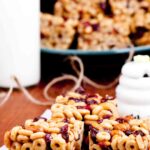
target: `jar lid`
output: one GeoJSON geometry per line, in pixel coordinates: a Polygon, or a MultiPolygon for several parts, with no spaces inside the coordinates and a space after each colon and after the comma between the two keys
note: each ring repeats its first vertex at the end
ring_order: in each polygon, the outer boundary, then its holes
{"type": "Polygon", "coordinates": [[[150,57],[147,55],[139,55],[135,56],[133,61],[125,64],[122,69],[122,75],[125,76],[129,77],[130,78],[139,78],[146,77],[150,77],[150,57]]]}

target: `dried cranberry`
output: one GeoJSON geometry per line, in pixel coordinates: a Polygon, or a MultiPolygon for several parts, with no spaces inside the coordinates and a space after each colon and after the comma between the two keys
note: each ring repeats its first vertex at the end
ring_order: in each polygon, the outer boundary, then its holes
{"type": "Polygon", "coordinates": [[[51,134],[46,134],[45,137],[45,141],[47,142],[51,142],[51,134]]]}
{"type": "Polygon", "coordinates": [[[76,106],[77,109],[86,109],[91,110],[90,106],[88,105],[86,106],[76,106]]]}
{"type": "Polygon", "coordinates": [[[124,118],[120,118],[122,117],[118,118],[115,120],[119,123],[124,123],[128,121],[124,118]]]}
{"type": "Polygon", "coordinates": [[[46,146],[46,150],[51,150],[50,146],[51,138],[51,134],[46,134],[45,136],[46,146]]]}
{"type": "Polygon", "coordinates": [[[93,31],[98,31],[99,29],[99,24],[97,23],[93,24],[92,23],[92,27],[93,31]]]}
{"type": "Polygon", "coordinates": [[[95,100],[87,100],[87,102],[86,102],[88,105],[97,104],[99,103],[95,100]]]}
{"type": "Polygon", "coordinates": [[[95,128],[91,126],[90,125],[90,129],[91,137],[94,143],[98,142],[96,140],[96,136],[99,131],[95,128]]]}
{"type": "Polygon", "coordinates": [[[83,25],[86,27],[91,26],[90,22],[86,21],[88,22],[84,22],[83,25]]]}
{"type": "Polygon", "coordinates": [[[100,119],[96,121],[99,123],[99,124],[103,122],[103,119],[100,119]]]}
{"type": "Polygon", "coordinates": [[[137,130],[136,132],[135,130],[133,134],[136,136],[137,135],[145,136],[145,132],[144,134],[141,130],[137,130]]]}
{"type": "Polygon", "coordinates": [[[86,102],[86,100],[82,98],[78,98],[70,97],[69,100],[72,100],[76,102],[86,102]]]}
{"type": "Polygon", "coordinates": [[[101,103],[104,103],[108,101],[106,98],[102,98],[101,101],[101,103]]]}
{"type": "Polygon", "coordinates": [[[80,94],[84,94],[85,92],[85,90],[81,87],[80,87],[76,89],[75,92],[80,94]]]}
{"type": "Polygon", "coordinates": [[[131,130],[127,130],[123,132],[128,136],[132,134],[132,131],[131,130]]]}
{"type": "Polygon", "coordinates": [[[66,123],[68,123],[70,121],[66,118],[64,118],[63,122],[66,123]]]}
{"type": "Polygon", "coordinates": [[[103,119],[109,119],[113,116],[111,115],[107,114],[109,115],[105,115],[104,114],[103,119]]]}
{"type": "Polygon", "coordinates": [[[113,16],[113,14],[109,0],[104,1],[106,2],[100,2],[99,5],[100,7],[106,15],[111,16],[113,16]]]}
{"type": "Polygon", "coordinates": [[[69,140],[68,127],[67,123],[65,126],[64,124],[63,128],[62,126],[60,132],[62,136],[65,140],[67,143],[69,140]]]}
{"type": "Polygon", "coordinates": [[[42,116],[38,117],[37,117],[33,119],[33,122],[35,122],[41,119],[44,119],[42,120],[46,121],[48,120],[44,117],[40,117],[42,116]]]}

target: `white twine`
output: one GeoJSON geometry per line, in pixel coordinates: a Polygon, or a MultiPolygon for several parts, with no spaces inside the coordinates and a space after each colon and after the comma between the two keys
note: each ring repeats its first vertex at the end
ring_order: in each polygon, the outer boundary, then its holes
{"type": "MultiPolygon", "coordinates": [[[[35,98],[30,94],[26,88],[22,86],[22,85],[16,76],[13,76],[12,79],[13,80],[15,81],[18,87],[26,97],[29,101],[35,104],[45,106],[49,106],[53,104],[55,100],[54,98],[50,96],[48,92],[52,86],[59,82],[66,80],[71,80],[75,82],[74,86],[67,92],[74,91],[80,87],[81,87],[82,82],[86,83],[90,85],[95,88],[100,89],[106,89],[110,88],[114,86],[118,83],[120,75],[113,81],[110,83],[106,85],[98,84],[93,81],[86,76],[84,74],[84,66],[82,61],[79,57],[75,56],[70,56],[68,59],[70,60],[72,68],[75,72],[77,75],[77,77],[73,75],[66,74],[55,78],[46,85],[43,91],[44,98],[48,101],[47,102],[43,102],[40,100],[35,98]],[[77,68],[79,67],[79,69],[77,68]],[[78,64],[78,67],[77,66],[78,64]]],[[[4,93],[0,93],[0,106],[4,105],[9,99],[13,91],[14,87],[12,86],[11,86],[8,91],[9,92],[4,93]]],[[[125,63],[131,61],[134,55],[134,50],[132,50],[129,52],[129,56],[125,63]]]]}

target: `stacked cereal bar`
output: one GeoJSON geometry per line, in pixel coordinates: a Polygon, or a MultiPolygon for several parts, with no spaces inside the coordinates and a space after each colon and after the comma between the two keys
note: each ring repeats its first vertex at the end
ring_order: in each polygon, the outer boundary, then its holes
{"type": "Polygon", "coordinates": [[[68,119],[68,121],[64,120],[47,120],[44,118],[36,118],[33,120],[27,120],[24,125],[25,126],[17,126],[13,128],[9,131],[5,133],[4,141],[6,146],[10,149],[13,150],[75,150],[73,149],[79,150],[81,149],[83,130],[83,122],[79,121],[73,121],[70,123],[68,119]]]}
{"type": "Polygon", "coordinates": [[[131,115],[123,117],[119,117],[118,113],[117,108],[116,100],[112,97],[107,95],[103,97],[98,94],[87,94],[81,90],[77,90],[76,92],[70,92],[65,95],[61,95],[56,98],[56,103],[52,105],[51,109],[52,113],[51,119],[47,119],[40,117],[36,118],[32,120],[27,120],[23,126],[17,126],[6,132],[4,138],[4,142],[7,147],[11,150],[79,150],[83,149],[98,150],[150,150],[150,120],[146,119],[142,119],[136,118],[131,115]]]}
{"type": "Polygon", "coordinates": [[[91,18],[95,18],[97,15],[98,14],[102,12],[101,8],[99,6],[99,0],[87,0],[89,1],[85,0],[58,0],[55,5],[54,8],[55,12],[54,13],[56,16],[60,16],[64,18],[66,20],[71,19],[76,20],[80,20],[84,18],[90,19],[91,18]]]}
{"type": "Polygon", "coordinates": [[[104,15],[100,15],[98,19],[85,19],[81,21],[80,22],[78,26],[78,31],[79,35],[78,40],[78,49],[85,50],[89,49],[90,50],[105,50],[117,48],[131,47],[132,45],[132,43],[129,37],[130,31],[130,25],[131,21],[129,17],[127,18],[122,15],[120,16],[114,17],[114,19],[113,19],[109,17],[105,17],[104,15]]]}
{"type": "MultiPolygon", "coordinates": [[[[150,44],[150,38],[149,40],[150,30],[150,0],[57,0],[54,6],[54,13],[52,18],[55,18],[59,20],[63,20],[64,24],[69,24],[66,22],[71,22],[74,27],[74,32],[77,34],[70,34],[73,33],[70,29],[66,30],[66,27],[63,28],[67,34],[62,33],[63,36],[59,36],[59,34],[62,30],[61,28],[59,32],[55,28],[51,28],[51,26],[54,27],[54,26],[50,24],[44,28],[48,29],[52,31],[48,36],[50,38],[42,37],[42,45],[49,48],[59,48],[63,49],[70,48],[70,41],[76,41],[72,45],[76,48],[80,50],[106,50],[111,49],[131,47],[133,45],[146,45],[150,44]],[[69,41],[67,44],[63,41],[69,41]]],[[[41,28],[41,34],[44,35],[42,32],[43,31],[41,28]]],[[[45,18],[47,15],[45,13],[45,18]]],[[[41,20],[43,25],[42,19],[41,20]]]]}
{"type": "Polygon", "coordinates": [[[73,40],[74,34],[75,36],[74,23],[70,21],[66,22],[60,17],[53,16],[49,14],[41,14],[41,38],[42,36],[41,43],[42,47],[58,48],[65,49],[69,48],[73,40]]]}
{"type": "Polygon", "coordinates": [[[144,120],[136,119],[132,116],[125,116],[127,117],[122,117],[118,118],[115,120],[102,120],[101,122],[97,128],[92,125],[90,126],[89,139],[89,149],[92,150],[101,150],[105,149],[110,150],[149,150],[150,148],[150,136],[148,123],[147,125],[144,120]]]}

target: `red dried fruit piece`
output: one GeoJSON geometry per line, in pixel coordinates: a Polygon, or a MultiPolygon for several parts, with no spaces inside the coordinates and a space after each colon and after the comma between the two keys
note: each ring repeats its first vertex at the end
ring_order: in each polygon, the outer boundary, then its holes
{"type": "Polygon", "coordinates": [[[99,131],[95,128],[91,126],[90,125],[90,129],[91,137],[94,143],[98,142],[96,140],[96,136],[99,131]]]}
{"type": "Polygon", "coordinates": [[[46,134],[45,137],[45,141],[47,142],[51,142],[51,137],[52,139],[51,134],[46,134]]]}
{"type": "Polygon", "coordinates": [[[131,130],[127,130],[123,132],[128,136],[132,134],[133,132],[131,130]]]}
{"type": "Polygon", "coordinates": [[[86,109],[91,110],[90,106],[88,105],[86,106],[76,106],[77,109],[86,109]]]}
{"type": "Polygon", "coordinates": [[[88,105],[97,104],[99,103],[95,100],[87,100],[87,102],[86,102],[88,105]]]}
{"type": "Polygon", "coordinates": [[[76,102],[86,102],[86,100],[82,98],[78,98],[70,97],[69,100],[72,100],[76,102]]]}
{"type": "Polygon", "coordinates": [[[125,118],[119,117],[121,118],[117,118],[116,121],[119,123],[124,123],[129,121],[125,118]]]}
{"type": "Polygon", "coordinates": [[[103,122],[103,119],[100,119],[96,121],[99,123],[99,124],[103,122]]]}
{"type": "Polygon", "coordinates": [[[61,126],[60,132],[62,136],[65,140],[67,143],[69,140],[68,128],[68,124],[64,125],[62,128],[61,126]]]}
{"type": "Polygon", "coordinates": [[[107,114],[109,115],[105,115],[104,114],[103,119],[109,119],[113,116],[111,115],[107,114]]]}
{"type": "Polygon", "coordinates": [[[138,135],[145,136],[145,133],[140,130],[136,130],[138,131],[134,131],[133,133],[136,137],[138,135]]]}

